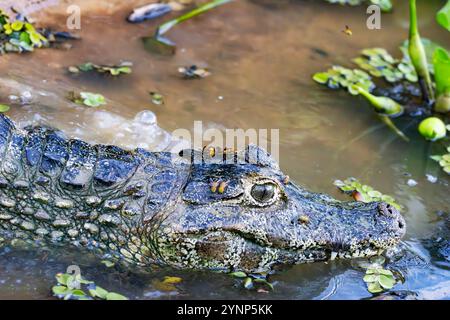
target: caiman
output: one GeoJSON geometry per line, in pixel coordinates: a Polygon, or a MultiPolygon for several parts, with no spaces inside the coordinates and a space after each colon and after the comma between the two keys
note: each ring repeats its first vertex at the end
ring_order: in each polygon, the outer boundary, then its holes
{"type": "Polygon", "coordinates": [[[19,128],[5,115],[0,115],[0,237],[38,244],[42,243],[88,247],[101,255],[141,266],[166,265],[178,268],[205,269],[228,272],[237,270],[253,273],[269,271],[274,265],[321,261],[337,258],[365,257],[379,254],[384,250],[397,244],[405,232],[405,222],[397,210],[386,203],[341,202],[326,195],[309,192],[291,181],[283,174],[275,160],[264,150],[252,144],[238,152],[207,153],[186,151],[175,154],[164,152],[150,152],[140,149],[128,151],[115,146],[92,145],[77,139],[68,139],[58,130],[42,126],[19,128]]]}

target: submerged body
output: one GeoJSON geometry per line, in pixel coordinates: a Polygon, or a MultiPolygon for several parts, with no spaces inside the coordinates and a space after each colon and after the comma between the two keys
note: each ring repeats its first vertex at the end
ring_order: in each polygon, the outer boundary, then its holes
{"type": "Polygon", "coordinates": [[[384,203],[340,202],[325,195],[308,192],[289,181],[272,158],[262,149],[252,145],[240,153],[216,153],[212,158],[184,151],[184,157],[163,152],[153,153],[142,150],[127,151],[113,146],[91,145],[79,140],[68,140],[61,132],[42,127],[19,129],[4,115],[0,115],[0,236],[25,241],[76,245],[94,249],[102,256],[113,257],[144,266],[160,264],[184,268],[255,272],[267,271],[276,264],[288,264],[377,255],[386,248],[396,245],[405,232],[404,220],[395,209],[384,203]]]}

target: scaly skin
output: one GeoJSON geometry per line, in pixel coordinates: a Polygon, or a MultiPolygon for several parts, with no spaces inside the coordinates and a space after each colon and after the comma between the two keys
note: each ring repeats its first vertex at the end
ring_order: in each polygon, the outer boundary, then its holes
{"type": "Polygon", "coordinates": [[[148,267],[153,264],[168,265],[180,268],[207,269],[226,271],[239,270],[250,272],[269,271],[276,264],[322,261],[337,257],[346,258],[375,255],[398,242],[405,232],[404,220],[395,209],[384,203],[341,202],[324,195],[311,193],[288,181],[272,158],[263,150],[251,145],[239,153],[217,153],[212,159],[195,152],[184,152],[182,157],[168,153],[152,153],[142,150],[126,151],[115,146],[91,145],[79,140],[68,140],[59,132],[49,128],[38,127],[19,129],[4,115],[0,115],[0,236],[32,242],[82,246],[93,249],[101,255],[148,267]]]}

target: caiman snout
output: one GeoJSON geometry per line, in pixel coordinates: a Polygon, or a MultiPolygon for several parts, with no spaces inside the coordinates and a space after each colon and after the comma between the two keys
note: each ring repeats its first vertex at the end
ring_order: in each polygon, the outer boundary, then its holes
{"type": "Polygon", "coordinates": [[[406,226],[405,221],[401,214],[400,213],[395,207],[390,204],[384,203],[380,203],[378,206],[379,213],[383,216],[384,216],[391,219],[392,227],[392,228],[394,232],[398,238],[402,238],[404,235],[406,231],[406,226]]]}

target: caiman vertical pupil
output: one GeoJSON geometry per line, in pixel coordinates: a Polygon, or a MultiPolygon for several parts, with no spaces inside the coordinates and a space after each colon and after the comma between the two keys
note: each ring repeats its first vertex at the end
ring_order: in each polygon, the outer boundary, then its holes
{"type": "Polygon", "coordinates": [[[251,196],[256,200],[260,202],[266,202],[270,201],[273,197],[275,193],[274,185],[269,183],[265,183],[267,184],[257,184],[252,187],[251,192],[251,196]]]}

